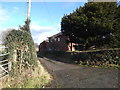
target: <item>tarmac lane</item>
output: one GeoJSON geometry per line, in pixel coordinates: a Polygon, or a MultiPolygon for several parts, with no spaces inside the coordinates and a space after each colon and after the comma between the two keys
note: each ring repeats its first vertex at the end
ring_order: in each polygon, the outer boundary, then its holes
{"type": "Polygon", "coordinates": [[[39,58],[39,59],[42,64],[53,77],[53,81],[48,85],[45,87],[52,88],[119,88],[118,81],[118,69],[106,68],[87,67],[70,64],[67,64],[62,62],[51,60],[44,60],[43,58],[39,58]]]}

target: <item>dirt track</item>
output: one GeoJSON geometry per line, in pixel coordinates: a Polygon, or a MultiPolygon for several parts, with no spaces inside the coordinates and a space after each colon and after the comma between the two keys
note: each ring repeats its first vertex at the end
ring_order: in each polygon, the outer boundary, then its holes
{"type": "Polygon", "coordinates": [[[118,88],[118,70],[116,69],[106,69],[100,68],[88,67],[84,67],[68,64],[56,61],[50,60],[45,60],[41,58],[40,57],[40,61],[45,68],[52,74],[54,79],[51,84],[46,87],[57,88],[118,88]]]}

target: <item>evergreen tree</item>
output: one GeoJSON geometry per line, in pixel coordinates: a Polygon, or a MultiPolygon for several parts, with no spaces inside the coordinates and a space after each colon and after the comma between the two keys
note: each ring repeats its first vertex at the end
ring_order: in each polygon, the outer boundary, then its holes
{"type": "Polygon", "coordinates": [[[65,15],[62,19],[61,26],[61,30],[64,34],[69,36],[70,37],[70,41],[73,42],[82,43],[89,47],[93,45],[97,45],[102,46],[106,44],[105,40],[106,42],[107,40],[107,44],[111,43],[110,39],[111,40],[115,41],[117,40],[115,36],[114,38],[114,33],[116,33],[117,32],[116,27],[118,27],[118,25],[116,23],[116,19],[118,19],[117,15],[116,17],[117,3],[115,2],[88,2],[82,7],[78,8],[72,13],[68,15],[65,15]],[[103,41],[101,42],[96,42],[98,41],[103,41]],[[110,36],[111,38],[111,39],[109,38],[110,36]]]}

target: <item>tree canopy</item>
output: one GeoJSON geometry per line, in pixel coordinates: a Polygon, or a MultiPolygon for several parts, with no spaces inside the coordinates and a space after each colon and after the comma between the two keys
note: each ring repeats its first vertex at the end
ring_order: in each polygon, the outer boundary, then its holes
{"type": "Polygon", "coordinates": [[[117,35],[120,30],[119,28],[120,26],[119,22],[118,22],[120,18],[119,16],[120,16],[118,12],[119,12],[119,7],[117,7],[117,3],[115,2],[88,2],[82,7],[77,8],[77,9],[68,15],[64,15],[64,17],[62,19],[61,25],[61,29],[62,33],[69,36],[70,40],[70,42],[78,43],[82,43],[87,46],[90,46],[95,45],[100,47],[108,44],[113,44],[110,46],[114,46],[118,45],[119,40],[117,39],[118,37],[118,35],[117,35]]]}

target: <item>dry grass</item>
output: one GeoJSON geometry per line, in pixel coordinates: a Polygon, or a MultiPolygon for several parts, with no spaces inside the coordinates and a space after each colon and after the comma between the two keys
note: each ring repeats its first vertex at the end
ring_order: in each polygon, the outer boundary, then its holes
{"type": "Polygon", "coordinates": [[[52,78],[52,77],[44,68],[38,60],[38,67],[37,67],[33,70],[29,69],[25,69],[24,72],[23,72],[20,74],[14,74],[17,75],[13,77],[9,76],[8,76],[2,80],[2,84],[3,88],[42,88],[46,85],[51,82],[52,78]]]}
{"type": "Polygon", "coordinates": [[[89,50],[77,51],[66,51],[69,52],[73,53],[77,53],[90,52],[96,52],[101,51],[114,50],[120,50],[120,48],[110,48],[106,49],[101,49],[89,50]]]}

